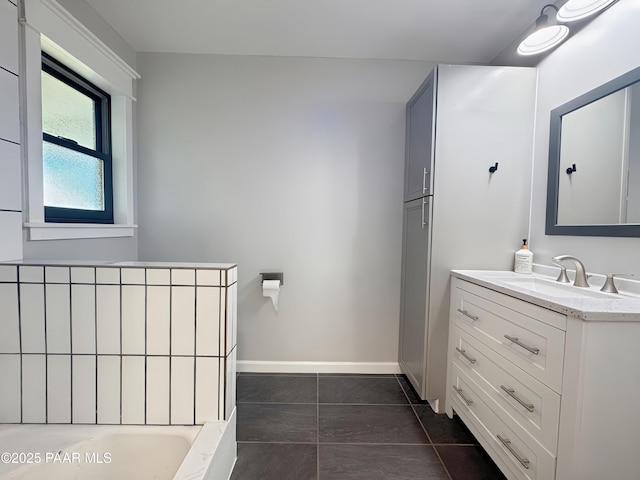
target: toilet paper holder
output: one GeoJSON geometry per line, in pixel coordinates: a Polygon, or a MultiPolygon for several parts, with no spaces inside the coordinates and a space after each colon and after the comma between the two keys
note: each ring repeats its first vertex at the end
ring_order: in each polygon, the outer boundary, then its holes
{"type": "Polygon", "coordinates": [[[261,272],[260,274],[262,278],[260,283],[262,283],[266,280],[279,280],[281,286],[282,285],[284,284],[283,279],[283,272],[261,272]]]}

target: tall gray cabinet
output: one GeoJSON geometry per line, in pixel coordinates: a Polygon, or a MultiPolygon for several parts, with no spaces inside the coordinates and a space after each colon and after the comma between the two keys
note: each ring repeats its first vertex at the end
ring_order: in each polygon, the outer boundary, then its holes
{"type": "Polygon", "coordinates": [[[532,151],[536,80],[536,70],[532,68],[479,66],[437,65],[407,104],[405,161],[405,179],[399,364],[422,399],[428,400],[436,412],[443,411],[446,382],[446,368],[449,307],[449,270],[454,269],[512,269],[513,254],[528,233],[532,151]],[[497,171],[488,171],[497,164],[497,171]]]}

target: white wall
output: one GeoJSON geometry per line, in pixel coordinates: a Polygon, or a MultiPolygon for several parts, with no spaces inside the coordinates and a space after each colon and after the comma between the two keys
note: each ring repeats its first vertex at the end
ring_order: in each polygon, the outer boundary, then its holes
{"type": "Polygon", "coordinates": [[[19,127],[20,123],[18,97],[19,83],[17,10],[16,5],[7,0],[0,0],[0,261],[18,259],[22,258],[21,224],[22,220],[22,201],[19,127]]]}
{"type": "Polygon", "coordinates": [[[358,61],[327,59],[160,54],[138,54],[137,67],[141,77],[138,99],[138,172],[139,258],[146,261],[159,259],[237,262],[239,266],[239,360],[314,361],[396,362],[399,307],[405,103],[429,71],[432,65],[399,61],[358,61]],[[259,272],[267,270],[285,272],[278,315],[261,293],[259,272]]]}
{"type": "Polygon", "coordinates": [[[74,16],[78,20],[111,49],[123,60],[135,69],[136,56],[136,52],[117,32],[117,31],[98,14],[93,7],[83,0],[57,0],[57,2],[74,16]]]}
{"type": "Polygon", "coordinates": [[[588,271],[601,273],[624,272],[640,275],[640,256],[638,250],[640,239],[632,238],[545,236],[546,189],[549,139],[549,116],[552,109],[640,65],[640,28],[640,0],[625,0],[615,4],[539,64],[539,84],[535,141],[531,225],[531,249],[535,253],[534,262],[551,265],[550,257],[559,254],[572,254],[581,259],[588,271]]]}

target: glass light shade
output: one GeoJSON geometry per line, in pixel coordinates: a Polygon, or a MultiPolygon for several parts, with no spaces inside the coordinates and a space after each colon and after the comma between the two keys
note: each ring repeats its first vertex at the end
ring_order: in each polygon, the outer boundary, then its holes
{"type": "Polygon", "coordinates": [[[560,43],[565,39],[569,32],[568,26],[563,25],[552,25],[536,30],[519,44],[517,51],[520,55],[534,55],[543,52],[552,48],[560,43]]]}
{"type": "Polygon", "coordinates": [[[558,21],[565,22],[569,22],[579,20],[596,13],[600,11],[616,1],[617,0],[570,0],[558,10],[557,17],[558,21]]]}

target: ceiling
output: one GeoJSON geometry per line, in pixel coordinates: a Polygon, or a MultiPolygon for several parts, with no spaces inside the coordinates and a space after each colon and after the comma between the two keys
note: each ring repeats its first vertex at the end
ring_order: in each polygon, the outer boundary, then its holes
{"type": "Polygon", "coordinates": [[[488,63],[533,24],[546,0],[233,0],[86,0],[137,52],[210,53],[236,55],[252,55],[394,59],[460,63],[488,63]]]}

